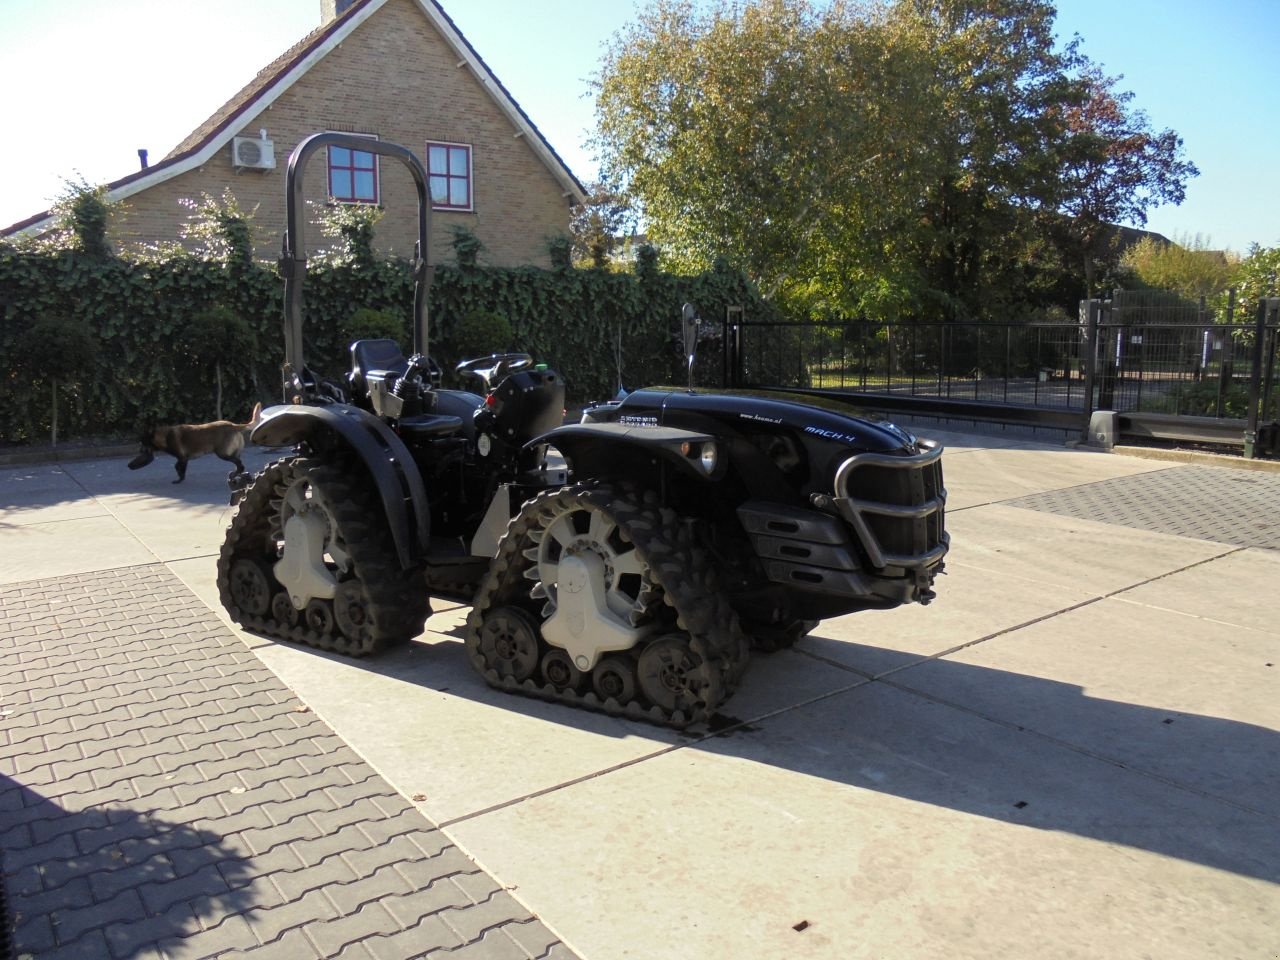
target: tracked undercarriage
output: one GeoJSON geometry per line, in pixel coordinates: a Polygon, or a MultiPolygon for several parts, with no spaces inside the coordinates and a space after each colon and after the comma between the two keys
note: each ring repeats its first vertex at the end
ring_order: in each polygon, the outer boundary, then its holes
{"type": "Polygon", "coordinates": [[[542,494],[526,503],[513,521],[475,598],[467,623],[466,646],[474,667],[496,688],[679,727],[708,720],[736,687],[748,660],[748,644],[737,617],[719,590],[706,553],[696,546],[672,509],[660,507],[657,494],[590,481],[542,494]]]}
{"type": "Polygon", "coordinates": [[[294,456],[271,463],[254,478],[231,522],[218,561],[218,584],[221,601],[234,620],[253,632],[354,656],[373,654],[419,635],[431,607],[419,569],[402,570],[380,511],[360,482],[360,473],[350,461],[328,464],[303,456],[294,456]]]}

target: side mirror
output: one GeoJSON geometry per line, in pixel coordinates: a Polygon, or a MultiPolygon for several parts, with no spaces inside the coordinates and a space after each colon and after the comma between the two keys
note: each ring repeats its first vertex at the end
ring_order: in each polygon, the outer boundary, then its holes
{"type": "Polygon", "coordinates": [[[697,346],[700,321],[697,310],[691,303],[685,303],[682,308],[683,343],[687,364],[689,389],[693,390],[693,372],[697,346]]]}

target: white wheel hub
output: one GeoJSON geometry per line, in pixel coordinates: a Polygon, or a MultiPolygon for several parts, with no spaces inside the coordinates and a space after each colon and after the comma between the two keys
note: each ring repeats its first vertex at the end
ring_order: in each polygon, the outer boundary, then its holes
{"type": "Polygon", "coordinates": [[[628,649],[635,645],[646,631],[632,626],[618,617],[609,607],[609,593],[605,580],[605,562],[592,551],[563,557],[558,564],[558,586],[555,612],[542,626],[542,635],[548,643],[565,649],[577,670],[589,672],[604,653],[628,649]]]}

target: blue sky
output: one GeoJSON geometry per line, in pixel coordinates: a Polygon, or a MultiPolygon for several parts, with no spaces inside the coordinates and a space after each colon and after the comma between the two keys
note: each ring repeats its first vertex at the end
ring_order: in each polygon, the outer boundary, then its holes
{"type": "MultiPolygon", "coordinates": [[[[158,160],[271,60],[319,24],[320,0],[0,0],[6,29],[0,35],[0,58],[7,87],[0,111],[8,148],[0,152],[0,226],[45,209],[68,177],[107,182],[136,170],[139,146],[158,160]]],[[[1153,209],[1148,227],[1172,238],[1195,236],[1242,253],[1251,242],[1280,245],[1280,62],[1273,45],[1280,32],[1280,1],[1262,0],[1060,0],[1058,36],[1082,35],[1084,52],[1123,82],[1157,129],[1173,127],[1185,140],[1186,154],[1201,170],[1181,206],[1153,209]]],[[[446,11],[582,181],[595,179],[595,161],[584,144],[594,119],[587,79],[595,72],[603,44],[635,14],[633,0],[441,0],[446,11]]]]}

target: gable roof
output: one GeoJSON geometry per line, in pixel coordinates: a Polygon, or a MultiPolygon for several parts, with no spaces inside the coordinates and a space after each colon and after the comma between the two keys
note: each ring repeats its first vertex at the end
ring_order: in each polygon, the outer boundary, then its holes
{"type": "MultiPolygon", "coordinates": [[[[108,196],[114,200],[124,199],[204,164],[240,131],[389,0],[356,0],[342,14],[307,35],[265,67],[252,80],[157,163],[107,184],[108,196]]],[[[564,189],[565,195],[582,204],[587,196],[581,183],[445,12],[436,0],[412,0],[456,53],[471,67],[476,77],[564,189]]],[[[51,227],[52,213],[48,209],[0,230],[0,235],[42,231],[51,227]]]]}

